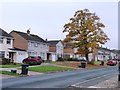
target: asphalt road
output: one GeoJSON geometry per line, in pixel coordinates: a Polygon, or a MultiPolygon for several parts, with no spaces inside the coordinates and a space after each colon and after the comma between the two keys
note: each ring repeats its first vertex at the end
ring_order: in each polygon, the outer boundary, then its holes
{"type": "Polygon", "coordinates": [[[107,68],[91,69],[87,69],[71,71],[61,72],[48,74],[44,74],[33,76],[16,77],[15,78],[5,79],[2,81],[2,88],[59,88],[70,87],[71,85],[75,85],[76,83],[82,86],[89,86],[94,85],[99,82],[101,82],[117,75],[118,71],[117,67],[116,66],[112,66],[107,68]]]}

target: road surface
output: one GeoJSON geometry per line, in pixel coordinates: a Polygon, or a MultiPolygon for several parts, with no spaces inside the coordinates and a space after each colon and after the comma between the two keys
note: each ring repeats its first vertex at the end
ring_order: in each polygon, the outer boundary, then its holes
{"type": "Polygon", "coordinates": [[[5,79],[2,81],[2,88],[64,88],[73,86],[77,84],[78,84],[85,87],[89,86],[94,85],[99,82],[101,82],[115,76],[117,76],[118,71],[117,66],[109,66],[111,67],[104,68],[90,69],[86,69],[70,71],[61,72],[48,74],[44,74],[33,76],[16,77],[15,78],[5,79]]]}

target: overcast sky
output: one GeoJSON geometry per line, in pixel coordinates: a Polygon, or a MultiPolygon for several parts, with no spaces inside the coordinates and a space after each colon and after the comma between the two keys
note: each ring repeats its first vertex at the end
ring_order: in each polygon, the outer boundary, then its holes
{"type": "Polygon", "coordinates": [[[95,12],[101,19],[100,21],[105,24],[104,32],[107,34],[110,39],[104,46],[112,49],[117,49],[118,47],[118,2],[81,2],[75,1],[73,2],[69,1],[63,2],[65,1],[60,2],[56,2],[52,1],[51,3],[49,0],[49,2],[45,0],[47,2],[41,2],[35,1],[29,2],[26,0],[26,2],[23,1],[15,2],[10,1],[8,2],[5,0],[7,2],[1,2],[0,5],[1,6],[0,13],[1,11],[0,18],[0,28],[1,28],[8,32],[8,33],[14,30],[25,32],[26,32],[28,28],[30,28],[31,34],[36,34],[43,38],[44,39],[52,40],[61,39],[63,40],[65,37],[65,33],[62,33],[64,24],[69,22],[70,21],[69,18],[73,17],[74,13],[78,10],[81,10],[86,8],[90,10],[90,12],[95,12]]]}

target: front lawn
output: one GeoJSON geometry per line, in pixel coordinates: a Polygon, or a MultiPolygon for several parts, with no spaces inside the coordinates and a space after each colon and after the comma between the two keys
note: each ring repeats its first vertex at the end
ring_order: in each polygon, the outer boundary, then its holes
{"type": "MultiPolygon", "coordinates": [[[[96,65],[100,65],[101,63],[101,61],[95,61],[94,64],[96,65]]],[[[104,61],[104,65],[106,66],[106,61],[104,61]]]]}
{"type": "Polygon", "coordinates": [[[20,67],[22,65],[20,64],[8,64],[6,65],[0,65],[0,68],[11,68],[20,67]]]}
{"type": "Polygon", "coordinates": [[[73,70],[75,69],[61,67],[55,66],[37,66],[35,67],[29,67],[29,71],[39,72],[46,73],[57,72],[64,71],[73,70]]]}
{"type": "Polygon", "coordinates": [[[0,74],[2,74],[14,76],[18,76],[20,74],[9,72],[11,71],[1,71],[0,69],[0,74]]]}
{"type": "Polygon", "coordinates": [[[80,62],[70,61],[63,61],[65,62],[61,61],[54,61],[56,62],[51,62],[51,64],[55,64],[58,65],[71,67],[75,68],[79,68],[77,67],[81,65],[80,62]]]}

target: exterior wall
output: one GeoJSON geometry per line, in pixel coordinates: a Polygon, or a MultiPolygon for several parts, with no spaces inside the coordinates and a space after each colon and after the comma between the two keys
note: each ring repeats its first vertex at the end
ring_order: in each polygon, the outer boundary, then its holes
{"type": "Polygon", "coordinates": [[[13,38],[7,37],[2,37],[3,39],[3,43],[0,43],[0,52],[5,52],[4,55],[5,58],[9,58],[9,49],[7,48],[13,48],[13,38]],[[11,43],[9,44],[7,44],[7,38],[11,39],[11,43]]]}
{"type": "MultiPolygon", "coordinates": [[[[80,57],[84,57],[80,54],[75,54],[74,57],[74,58],[78,58],[79,60],[80,57]]],[[[78,53],[77,52],[77,49],[79,48],[74,48],[74,53],[78,53]]]]}
{"type": "Polygon", "coordinates": [[[44,60],[47,60],[47,54],[49,50],[49,45],[48,47],[47,43],[40,42],[30,41],[28,43],[28,51],[30,56],[42,56],[40,57],[44,60]]]}
{"type": "Polygon", "coordinates": [[[89,53],[88,57],[89,55],[89,61],[92,61],[94,59],[94,55],[91,53],[89,53]]]}
{"type": "Polygon", "coordinates": [[[54,46],[49,46],[49,52],[56,52],[56,47],[54,46]]]}
{"type": "Polygon", "coordinates": [[[56,46],[56,51],[57,57],[63,57],[63,49],[64,47],[61,41],[57,43],[56,46]]]}
{"type": "Polygon", "coordinates": [[[73,54],[74,53],[74,49],[70,48],[64,48],[64,53],[72,53],[73,54]]]}
{"type": "Polygon", "coordinates": [[[111,53],[111,57],[113,60],[116,56],[116,54],[112,52],[111,53]]]}
{"type": "Polygon", "coordinates": [[[74,49],[70,48],[64,48],[64,58],[67,58],[65,59],[70,58],[74,58],[74,49]]]}
{"type": "Polygon", "coordinates": [[[25,39],[15,32],[11,32],[10,35],[11,35],[15,38],[14,39],[13,47],[25,50],[29,49],[28,48],[28,44],[26,39],[25,41],[25,39]]]}

